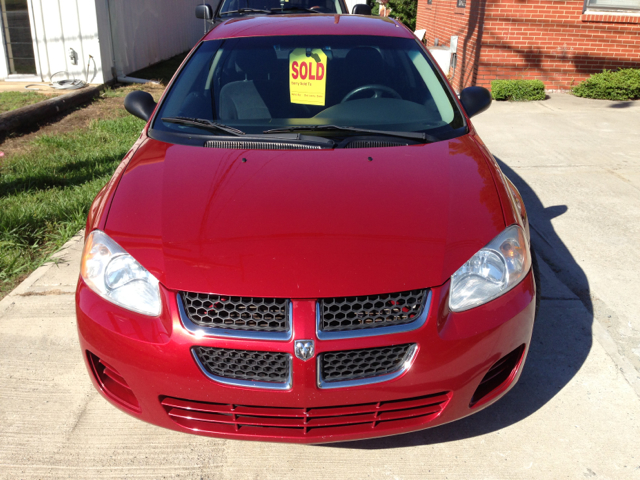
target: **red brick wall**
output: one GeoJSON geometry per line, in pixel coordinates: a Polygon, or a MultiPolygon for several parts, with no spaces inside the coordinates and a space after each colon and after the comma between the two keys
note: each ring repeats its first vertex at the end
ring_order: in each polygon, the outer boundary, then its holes
{"type": "Polygon", "coordinates": [[[547,89],[568,89],[595,72],[623,67],[640,68],[640,16],[627,15],[583,14],[584,0],[467,0],[465,9],[456,8],[456,0],[433,0],[430,6],[426,0],[418,0],[417,29],[426,29],[427,46],[433,46],[435,37],[447,45],[451,36],[458,35],[457,64],[453,84],[457,90],[470,85],[490,86],[491,80],[522,78],[543,80],[547,89]]]}

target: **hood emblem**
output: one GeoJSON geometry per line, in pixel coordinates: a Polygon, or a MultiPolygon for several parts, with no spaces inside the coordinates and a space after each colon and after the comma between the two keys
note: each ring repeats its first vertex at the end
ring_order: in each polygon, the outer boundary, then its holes
{"type": "Polygon", "coordinates": [[[296,357],[304,361],[306,361],[313,357],[314,353],[314,340],[296,340],[295,342],[294,349],[296,357]]]}

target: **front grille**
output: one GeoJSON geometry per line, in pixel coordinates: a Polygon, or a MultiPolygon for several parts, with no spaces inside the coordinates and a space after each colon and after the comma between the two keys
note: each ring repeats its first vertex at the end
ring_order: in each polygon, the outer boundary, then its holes
{"type": "Polygon", "coordinates": [[[199,326],[250,331],[273,332],[285,332],[289,330],[288,300],[275,298],[238,297],[230,296],[182,292],[182,297],[188,318],[195,324],[199,326]]]}
{"type": "Polygon", "coordinates": [[[205,147],[210,148],[237,149],[281,150],[317,150],[321,149],[321,146],[298,143],[278,142],[265,142],[257,141],[235,140],[212,140],[205,143],[205,147]]]}
{"type": "Polygon", "coordinates": [[[354,330],[404,324],[416,321],[423,311],[428,290],[413,290],[389,294],[348,297],[325,298],[320,300],[320,307],[321,316],[320,329],[325,332],[354,330]]]}
{"type": "Polygon", "coordinates": [[[256,351],[237,350],[207,347],[194,347],[194,351],[205,370],[212,375],[229,379],[277,383],[287,383],[289,376],[291,355],[284,353],[256,351]]]}
{"type": "Polygon", "coordinates": [[[369,378],[394,373],[402,369],[405,363],[414,352],[415,344],[404,344],[395,346],[344,351],[326,352],[320,355],[320,377],[323,382],[337,382],[369,378]]]}
{"type": "Polygon", "coordinates": [[[404,428],[426,424],[439,416],[451,398],[450,392],[441,392],[435,394],[403,399],[360,404],[302,408],[259,406],[199,402],[168,397],[162,399],[161,404],[172,420],[184,428],[200,433],[223,434],[238,434],[246,436],[268,436],[277,437],[281,440],[308,438],[316,438],[320,441],[340,435],[349,435],[370,432],[374,435],[380,435],[404,428]]]}

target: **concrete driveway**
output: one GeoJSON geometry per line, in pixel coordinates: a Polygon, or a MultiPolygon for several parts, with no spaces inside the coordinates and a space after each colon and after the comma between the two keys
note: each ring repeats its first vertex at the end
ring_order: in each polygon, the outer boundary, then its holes
{"type": "Polygon", "coordinates": [[[640,302],[638,274],[640,267],[640,103],[584,100],[555,94],[548,101],[531,103],[498,103],[474,121],[481,135],[521,191],[530,212],[534,244],[541,258],[543,299],[526,367],[518,385],[501,401],[476,415],[451,424],[403,436],[325,446],[302,446],[218,440],[167,431],[138,421],[109,405],[92,387],[81,358],[75,330],[73,292],[78,273],[82,236],[75,237],[60,254],[57,264],[42,267],[0,303],[0,478],[80,477],[84,478],[163,477],[236,479],[255,478],[407,479],[440,478],[640,478],[640,302]]]}

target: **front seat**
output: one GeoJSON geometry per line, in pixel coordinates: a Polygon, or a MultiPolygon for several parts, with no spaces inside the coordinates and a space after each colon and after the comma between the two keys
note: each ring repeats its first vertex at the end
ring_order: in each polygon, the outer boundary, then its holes
{"type": "Polygon", "coordinates": [[[221,89],[219,99],[219,118],[223,120],[242,119],[272,119],[271,113],[256,87],[256,82],[269,82],[277,61],[274,49],[253,49],[251,50],[240,50],[237,55],[235,61],[237,67],[245,76],[244,80],[227,83],[221,89]]]}

